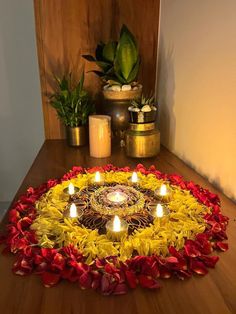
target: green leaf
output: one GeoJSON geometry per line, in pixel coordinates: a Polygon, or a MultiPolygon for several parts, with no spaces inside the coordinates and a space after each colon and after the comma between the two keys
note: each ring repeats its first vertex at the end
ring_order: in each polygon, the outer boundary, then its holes
{"type": "Polygon", "coordinates": [[[138,54],[136,44],[133,38],[133,36],[125,26],[124,25],[121,32],[121,36],[117,47],[117,51],[115,61],[116,64],[119,64],[119,68],[122,75],[125,80],[127,80],[134,66],[137,62],[138,58],[138,54]]]}
{"type": "Polygon", "coordinates": [[[138,56],[138,59],[132,70],[129,75],[128,80],[127,78],[127,83],[131,83],[131,82],[135,81],[136,78],[138,74],[140,63],[140,59],[138,56]]]}
{"type": "Polygon", "coordinates": [[[103,42],[100,42],[97,46],[95,53],[96,59],[96,60],[101,61],[103,60],[103,49],[105,45],[103,42]]]}
{"type": "Polygon", "coordinates": [[[97,61],[96,58],[91,55],[82,55],[82,57],[88,61],[92,62],[96,62],[97,61]]]}
{"type": "Polygon", "coordinates": [[[102,55],[105,60],[111,62],[112,64],[115,58],[117,45],[117,42],[111,41],[110,42],[105,45],[104,45],[102,53],[102,55]]]}

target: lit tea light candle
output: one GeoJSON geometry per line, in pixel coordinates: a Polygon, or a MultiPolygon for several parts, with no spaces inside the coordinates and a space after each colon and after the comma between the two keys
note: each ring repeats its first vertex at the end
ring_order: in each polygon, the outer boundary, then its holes
{"type": "Polygon", "coordinates": [[[63,192],[70,195],[71,196],[75,194],[79,191],[79,188],[74,186],[73,183],[70,183],[67,188],[64,189],[63,192]]]}
{"type": "Polygon", "coordinates": [[[162,218],[169,215],[170,212],[168,208],[163,204],[158,203],[155,207],[152,212],[152,216],[155,218],[162,218]]]}
{"type": "Polygon", "coordinates": [[[139,180],[137,172],[133,172],[131,178],[130,179],[131,183],[136,184],[137,184],[139,180]]]}
{"type": "Polygon", "coordinates": [[[115,192],[111,192],[107,194],[107,199],[112,202],[117,203],[121,203],[127,200],[127,196],[124,192],[114,191],[115,192]]]}
{"type": "Polygon", "coordinates": [[[69,210],[71,212],[69,214],[71,218],[76,218],[78,215],[77,209],[75,204],[73,203],[72,203],[69,210]]]}
{"type": "Polygon", "coordinates": [[[163,196],[167,195],[167,188],[165,184],[162,184],[160,188],[160,195],[163,196]]]}
{"type": "Polygon", "coordinates": [[[160,217],[159,218],[163,217],[163,206],[161,204],[157,204],[156,209],[156,217],[160,217]]]}
{"type": "Polygon", "coordinates": [[[122,219],[120,219],[116,214],[114,218],[114,219],[109,220],[106,225],[107,236],[114,241],[120,241],[128,232],[128,225],[126,221],[122,219]]]}
{"type": "Polygon", "coordinates": [[[171,198],[171,194],[172,194],[170,189],[166,184],[162,184],[160,187],[160,188],[155,191],[155,196],[156,194],[157,198],[161,200],[161,202],[166,203],[170,202],[171,198]]]}
{"type": "Polygon", "coordinates": [[[116,214],[113,221],[113,231],[116,232],[120,232],[121,228],[121,222],[118,216],[116,214]]]}
{"type": "Polygon", "coordinates": [[[104,182],[104,175],[102,174],[98,171],[96,171],[92,179],[91,180],[92,183],[96,185],[102,185],[104,182]]]}
{"type": "Polygon", "coordinates": [[[70,203],[65,211],[64,216],[70,218],[75,218],[79,219],[82,216],[83,212],[79,209],[77,207],[75,203],[71,203],[71,205],[70,203]]]}

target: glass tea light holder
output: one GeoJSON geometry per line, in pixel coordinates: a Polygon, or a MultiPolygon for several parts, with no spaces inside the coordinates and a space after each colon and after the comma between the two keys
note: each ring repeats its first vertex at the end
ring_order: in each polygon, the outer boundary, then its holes
{"type": "Polygon", "coordinates": [[[64,215],[66,218],[75,219],[80,219],[80,218],[83,214],[82,210],[77,207],[75,203],[72,203],[68,205],[66,211],[65,209],[64,215]]]}
{"type": "Polygon", "coordinates": [[[80,189],[77,187],[75,187],[71,182],[63,191],[64,193],[70,196],[71,196],[79,192],[80,189]]]}
{"type": "Polygon", "coordinates": [[[104,174],[99,172],[100,171],[96,171],[93,175],[90,181],[91,184],[94,185],[99,186],[104,184],[104,174]]]}
{"type": "Polygon", "coordinates": [[[171,189],[165,184],[162,184],[159,188],[154,191],[155,195],[161,203],[169,203],[171,201],[172,193],[171,189]]]}
{"type": "Polygon", "coordinates": [[[167,208],[166,204],[157,203],[155,206],[152,206],[151,216],[152,215],[155,221],[157,218],[160,223],[164,223],[168,221],[169,220],[169,216],[170,212],[168,206],[167,208]]]}
{"type": "Polygon", "coordinates": [[[122,219],[120,219],[116,214],[113,219],[109,220],[106,224],[106,230],[108,238],[109,238],[114,241],[119,241],[128,234],[128,225],[126,221],[122,219]]]}

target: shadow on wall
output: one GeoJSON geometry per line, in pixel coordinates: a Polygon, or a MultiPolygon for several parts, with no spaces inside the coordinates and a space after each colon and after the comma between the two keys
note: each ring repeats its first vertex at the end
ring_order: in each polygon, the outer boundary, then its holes
{"type": "Polygon", "coordinates": [[[174,110],[174,102],[175,84],[175,80],[174,61],[173,63],[174,55],[174,47],[168,47],[168,50],[165,46],[164,38],[161,35],[160,42],[160,46],[158,61],[157,87],[157,97],[160,108],[159,113],[159,122],[161,134],[161,141],[163,145],[170,149],[174,149],[175,142],[175,138],[176,120],[174,110]]]}

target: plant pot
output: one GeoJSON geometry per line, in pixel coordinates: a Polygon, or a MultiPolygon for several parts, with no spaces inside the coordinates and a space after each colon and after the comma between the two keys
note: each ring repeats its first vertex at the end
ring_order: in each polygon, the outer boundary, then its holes
{"type": "Polygon", "coordinates": [[[129,115],[128,108],[131,104],[132,99],[141,99],[142,87],[136,90],[124,91],[119,91],[103,90],[104,103],[103,104],[103,110],[104,114],[111,116],[111,124],[112,130],[114,135],[122,139],[124,131],[128,128],[129,122],[129,115]]]}
{"type": "Polygon", "coordinates": [[[67,141],[68,145],[73,146],[82,146],[86,144],[87,142],[87,134],[85,126],[74,127],[66,126],[66,133],[67,141]]]}
{"type": "Polygon", "coordinates": [[[157,111],[151,110],[153,111],[147,112],[143,112],[141,111],[137,112],[129,111],[130,118],[130,122],[133,123],[137,124],[144,123],[148,123],[155,122],[157,114],[157,111]]]}

